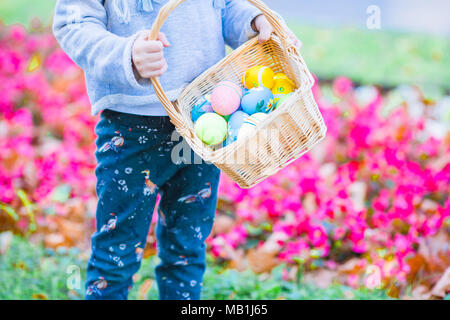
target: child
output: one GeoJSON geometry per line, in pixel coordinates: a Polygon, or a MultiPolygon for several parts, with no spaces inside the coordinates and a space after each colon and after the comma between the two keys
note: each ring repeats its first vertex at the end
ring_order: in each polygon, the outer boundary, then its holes
{"type": "MultiPolygon", "coordinates": [[[[126,299],[132,284],[132,277],[139,269],[157,195],[161,195],[156,233],[160,263],[155,269],[160,299],[199,299],[205,267],[205,241],[212,228],[216,208],[219,171],[215,166],[205,163],[188,165],[172,157],[174,127],[155,95],[149,77],[158,76],[170,99],[175,100],[184,86],[225,56],[225,43],[235,48],[259,33],[261,43],[270,38],[272,28],[264,16],[245,0],[185,0],[167,19],[157,41],[148,41],[149,31],[160,9],[168,0],[58,0],[56,4],[53,31],[62,48],[85,72],[88,92],[92,105],[92,115],[102,112],[95,130],[97,136],[96,167],[98,204],[96,214],[97,230],[92,239],[92,252],[87,268],[86,299],[126,299]]],[[[299,46],[299,42],[292,34],[292,40],[299,46]]]]}

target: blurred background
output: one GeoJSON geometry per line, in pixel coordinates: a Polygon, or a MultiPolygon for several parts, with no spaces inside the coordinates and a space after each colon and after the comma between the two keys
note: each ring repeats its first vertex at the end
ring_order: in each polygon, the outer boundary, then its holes
{"type": "MultiPolygon", "coordinates": [[[[302,55],[317,79],[313,91],[328,128],[327,138],[309,153],[276,175],[250,190],[242,190],[224,176],[221,183],[216,223],[208,242],[208,264],[203,297],[209,299],[450,299],[450,258],[449,241],[450,219],[449,183],[450,179],[450,19],[450,2],[443,0],[375,0],[371,1],[331,0],[265,0],[269,6],[283,15],[291,28],[303,42],[302,55]]],[[[59,48],[49,28],[55,1],[0,0],[0,220],[0,299],[82,299],[90,236],[95,227],[94,128],[97,118],[91,116],[82,73],[59,48]]],[[[156,299],[157,291],[153,270],[157,262],[153,223],[147,242],[143,264],[130,295],[131,299],[156,299]]]]}

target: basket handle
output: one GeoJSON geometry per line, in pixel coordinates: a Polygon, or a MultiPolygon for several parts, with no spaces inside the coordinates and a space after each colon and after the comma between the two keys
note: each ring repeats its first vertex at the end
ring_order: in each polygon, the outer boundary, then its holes
{"type": "MultiPolygon", "coordinates": [[[[274,29],[275,34],[279,37],[281,41],[285,44],[286,48],[292,47],[296,50],[296,48],[289,44],[287,32],[285,30],[283,24],[271,9],[270,9],[260,0],[247,0],[262,12],[274,29]]],[[[171,119],[173,124],[177,127],[184,127],[183,121],[179,116],[179,111],[176,105],[172,103],[165,93],[158,77],[152,77],[151,80],[156,94],[171,119]]],[[[153,25],[149,36],[149,40],[156,40],[164,23],[168,17],[179,5],[186,0],[171,0],[161,8],[153,25]]],[[[309,72],[306,68],[307,74],[309,74],[309,72]]]]}
{"type": "MultiPolygon", "coordinates": [[[[173,104],[167,96],[162,87],[158,77],[152,77],[151,80],[157,97],[158,97],[167,113],[172,120],[172,123],[176,126],[183,126],[183,122],[178,115],[179,111],[176,105],[173,104]]],[[[260,0],[247,0],[262,12],[273,28],[278,37],[286,44],[288,37],[283,25],[275,14],[260,0]]],[[[156,40],[165,21],[175,8],[176,8],[186,0],[171,0],[161,8],[150,32],[149,40],[156,40]]]]}

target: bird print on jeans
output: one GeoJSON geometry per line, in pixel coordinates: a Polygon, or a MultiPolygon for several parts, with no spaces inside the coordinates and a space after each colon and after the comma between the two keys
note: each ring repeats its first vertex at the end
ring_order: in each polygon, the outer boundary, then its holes
{"type": "Polygon", "coordinates": [[[102,294],[101,291],[105,289],[107,286],[107,282],[105,278],[103,277],[99,277],[99,279],[92,284],[87,288],[86,295],[91,295],[95,293],[96,294],[100,295],[102,294]]]}
{"type": "Polygon", "coordinates": [[[207,182],[209,183],[206,183],[207,187],[201,190],[196,194],[192,194],[179,198],[178,201],[186,204],[193,203],[198,201],[203,204],[204,204],[204,200],[210,198],[211,194],[212,194],[211,189],[211,183],[207,182]]]}
{"type": "Polygon", "coordinates": [[[145,170],[140,173],[146,174],[145,179],[144,194],[147,195],[154,195],[157,188],[156,184],[153,183],[150,179],[150,172],[149,170],[145,170]]]}
{"type": "Polygon", "coordinates": [[[108,220],[107,224],[103,225],[100,231],[101,232],[108,232],[115,229],[117,222],[117,217],[114,212],[109,214],[113,217],[108,220]]]}
{"type": "Polygon", "coordinates": [[[121,148],[124,144],[124,139],[120,132],[121,131],[116,131],[115,133],[119,135],[114,137],[111,140],[111,141],[105,143],[98,151],[103,153],[108,151],[109,150],[113,150],[114,152],[118,152],[120,147],[121,148]]]}

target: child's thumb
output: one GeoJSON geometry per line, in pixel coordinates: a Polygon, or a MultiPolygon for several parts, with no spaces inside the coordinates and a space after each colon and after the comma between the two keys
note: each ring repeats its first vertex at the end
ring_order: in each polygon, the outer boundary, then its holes
{"type": "Polygon", "coordinates": [[[147,40],[149,40],[150,32],[150,30],[143,30],[139,32],[138,39],[147,40]]]}
{"type": "Polygon", "coordinates": [[[273,31],[273,30],[270,25],[266,25],[262,26],[260,31],[259,34],[259,41],[261,44],[269,40],[273,31]]]}
{"type": "Polygon", "coordinates": [[[163,32],[160,32],[158,38],[158,40],[162,42],[165,47],[169,47],[170,45],[170,44],[166,36],[163,32]]]}

